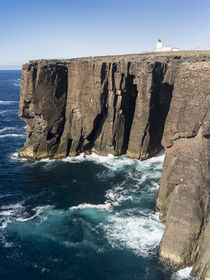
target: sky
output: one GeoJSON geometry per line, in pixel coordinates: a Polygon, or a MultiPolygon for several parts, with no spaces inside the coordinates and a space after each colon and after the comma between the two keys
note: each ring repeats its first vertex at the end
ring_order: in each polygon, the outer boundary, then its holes
{"type": "Polygon", "coordinates": [[[210,0],[91,0],[0,0],[0,69],[14,69],[21,68],[21,65],[33,59],[50,58],[68,58],[89,56],[127,54],[153,51],[157,40],[161,39],[165,45],[182,49],[210,49],[210,0]]]}

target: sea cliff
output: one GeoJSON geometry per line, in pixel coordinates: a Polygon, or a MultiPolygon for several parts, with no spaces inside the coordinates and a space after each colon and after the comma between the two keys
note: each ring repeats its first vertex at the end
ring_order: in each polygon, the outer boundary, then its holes
{"type": "Polygon", "coordinates": [[[24,147],[20,152],[20,157],[26,157],[31,159],[52,158],[62,158],[68,156],[74,156],[82,152],[88,153],[93,152],[103,155],[111,154],[118,155],[127,154],[127,156],[143,160],[153,156],[164,147],[166,153],[157,202],[157,207],[160,212],[160,217],[166,225],[166,229],[160,244],[160,258],[174,265],[178,268],[193,265],[193,274],[203,279],[210,279],[210,225],[209,220],[210,174],[209,170],[210,148],[209,142],[210,132],[210,78],[210,52],[195,51],[193,52],[158,53],[117,56],[97,57],[63,60],[45,60],[31,61],[23,66],[21,85],[20,106],[19,115],[26,123],[27,139],[24,147]]]}

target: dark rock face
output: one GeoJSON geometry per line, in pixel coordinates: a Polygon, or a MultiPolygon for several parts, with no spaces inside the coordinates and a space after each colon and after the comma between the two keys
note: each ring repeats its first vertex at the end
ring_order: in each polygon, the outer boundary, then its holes
{"type": "Polygon", "coordinates": [[[104,59],[83,59],[64,61],[37,61],[23,66],[23,70],[21,86],[20,117],[26,121],[28,138],[24,148],[20,151],[20,156],[36,159],[47,157],[57,158],[76,155],[81,152],[90,152],[91,150],[103,155],[110,153],[117,155],[125,154],[140,159],[145,159],[155,154],[162,148],[161,141],[164,125],[172,94],[175,63],[171,66],[167,61],[167,57],[160,57],[160,61],[156,61],[155,57],[150,58],[140,57],[137,62],[133,59],[129,60],[121,57],[117,60],[111,57],[104,59]]]}
{"type": "Polygon", "coordinates": [[[209,229],[210,195],[210,147],[209,143],[210,131],[209,132],[210,124],[210,63],[206,62],[188,63],[180,65],[173,92],[173,97],[170,105],[170,109],[167,117],[163,136],[162,143],[166,150],[166,157],[164,163],[157,204],[160,211],[160,216],[166,223],[166,229],[160,245],[160,256],[180,267],[196,263],[193,273],[199,276],[203,279],[210,279],[210,233],[209,229]]]}
{"type": "Polygon", "coordinates": [[[58,158],[77,155],[81,152],[88,153],[92,151],[104,155],[111,153],[115,155],[125,154],[143,160],[155,155],[164,147],[166,151],[166,157],[164,163],[157,204],[160,211],[160,217],[166,224],[166,229],[160,245],[160,257],[165,260],[179,267],[194,265],[193,273],[203,279],[210,279],[210,229],[209,218],[210,176],[209,168],[210,148],[209,144],[210,130],[210,113],[209,109],[210,101],[210,56],[209,52],[181,52],[177,53],[134,55],[114,57],[99,57],[67,60],[33,61],[23,66],[21,86],[20,116],[27,124],[27,140],[23,148],[20,152],[20,156],[35,159],[40,159],[45,157],[58,158]]]}
{"type": "Polygon", "coordinates": [[[26,122],[27,126],[26,130],[27,132],[27,143],[25,144],[24,151],[19,154],[25,156],[32,158],[39,158],[49,156],[53,156],[56,150],[62,134],[65,122],[66,97],[67,89],[67,81],[68,69],[64,66],[49,65],[41,67],[31,64],[23,67],[21,82],[21,95],[19,112],[19,116],[26,122]]]}

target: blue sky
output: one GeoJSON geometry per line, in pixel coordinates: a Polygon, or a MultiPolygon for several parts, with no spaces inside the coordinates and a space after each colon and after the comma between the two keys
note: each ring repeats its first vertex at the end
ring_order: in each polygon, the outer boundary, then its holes
{"type": "Polygon", "coordinates": [[[0,0],[0,68],[15,68],[32,59],[47,58],[65,58],[101,55],[135,53],[154,50],[156,41],[160,38],[167,45],[184,49],[210,49],[210,0],[106,0],[22,0],[0,0]]]}

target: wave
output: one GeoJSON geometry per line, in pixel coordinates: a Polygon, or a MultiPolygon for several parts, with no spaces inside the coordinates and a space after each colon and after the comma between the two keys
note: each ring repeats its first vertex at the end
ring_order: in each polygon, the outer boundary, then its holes
{"type": "Polygon", "coordinates": [[[85,203],[69,208],[71,211],[80,209],[82,215],[87,215],[91,218],[98,217],[99,213],[97,211],[96,213],[87,211],[89,209],[106,211],[106,218],[100,222],[96,229],[101,231],[112,248],[123,250],[131,250],[135,255],[140,256],[147,257],[154,252],[155,247],[158,245],[162,237],[165,227],[159,219],[159,214],[148,209],[130,208],[115,212],[113,207],[118,207],[122,205],[122,203],[127,203],[127,205],[133,204],[132,200],[136,199],[136,194],[132,193],[132,189],[127,189],[125,184],[123,182],[122,184],[111,189],[106,192],[105,196],[107,199],[104,204],[94,205],[85,203]]]}
{"type": "Polygon", "coordinates": [[[33,209],[34,212],[35,210],[35,214],[29,217],[20,217],[16,218],[16,221],[22,222],[26,222],[32,220],[37,217],[46,209],[50,207],[50,205],[46,205],[48,206],[39,206],[33,209]]]}
{"type": "Polygon", "coordinates": [[[117,156],[113,156],[112,154],[108,154],[108,156],[100,156],[94,153],[93,153],[85,158],[87,161],[91,161],[97,163],[102,164],[113,171],[118,171],[125,168],[129,167],[134,166],[140,162],[136,159],[133,159],[126,156],[127,155],[117,156]]]}
{"type": "MultiPolygon", "coordinates": [[[[27,232],[34,232],[35,235],[43,235],[43,237],[57,242],[61,242],[67,246],[71,247],[76,245],[68,236],[59,235],[59,227],[68,227],[68,223],[65,222],[70,219],[74,223],[78,223],[81,225],[84,232],[91,232],[81,241],[88,246],[88,242],[95,238],[95,234],[99,233],[102,234],[112,248],[123,250],[128,250],[139,256],[147,257],[151,254],[160,241],[164,230],[164,225],[159,221],[157,213],[145,212],[145,216],[134,216],[132,210],[130,213],[130,217],[126,211],[117,213],[110,211],[110,204],[100,204],[96,205],[86,203],[71,207],[67,210],[58,210],[49,205],[33,208],[34,214],[30,216],[26,213],[24,207],[20,204],[3,207],[1,214],[5,215],[0,228],[4,230],[11,221],[15,222],[10,226],[10,230],[18,231],[23,236],[27,236],[27,232]],[[51,231],[51,228],[57,226],[58,234],[51,231]],[[20,226],[16,223],[24,223],[25,227],[20,226]],[[81,211],[81,215],[78,216],[77,211],[81,211]],[[36,230],[32,229],[36,226],[36,230]],[[103,213],[105,211],[101,216],[100,212],[103,213]]],[[[105,243],[102,247],[106,246],[105,243]]]]}
{"type": "Polygon", "coordinates": [[[5,236],[1,235],[0,236],[0,241],[3,245],[3,247],[8,248],[12,247],[14,244],[11,242],[6,241],[6,240],[5,236]]]}
{"type": "Polygon", "coordinates": [[[22,215],[22,213],[24,210],[25,209],[22,202],[17,203],[8,205],[2,205],[0,208],[0,229],[5,230],[9,223],[11,223],[17,216],[22,215]]]}
{"type": "Polygon", "coordinates": [[[11,159],[14,160],[18,160],[19,159],[18,156],[18,152],[14,152],[16,153],[12,153],[10,156],[11,159]]]}
{"type": "Polygon", "coordinates": [[[8,209],[19,209],[23,207],[22,204],[23,203],[18,203],[14,204],[4,205],[0,207],[1,211],[3,208],[3,210],[8,209]]]}
{"type": "MultiPolygon", "coordinates": [[[[66,210],[59,210],[49,205],[33,208],[30,213],[27,213],[24,208],[16,209],[14,205],[7,206],[2,209],[2,228],[12,231],[18,232],[22,237],[26,236],[29,232],[60,243],[68,247],[75,246],[75,242],[71,239],[71,235],[60,234],[60,229],[64,227],[64,231],[74,234],[74,229],[75,225],[81,228],[84,233],[81,243],[85,246],[91,246],[88,242],[96,243],[91,241],[97,239],[98,234],[103,236],[104,244],[99,247],[103,248],[115,248],[118,250],[127,250],[138,256],[147,257],[154,253],[156,248],[160,241],[164,230],[164,226],[160,221],[157,213],[150,209],[145,207],[144,201],[141,207],[141,203],[145,198],[151,200],[151,193],[157,194],[157,178],[160,174],[159,172],[164,156],[163,152],[154,158],[141,162],[138,160],[129,158],[125,156],[117,157],[111,155],[104,157],[93,154],[89,156],[80,155],[76,157],[64,159],[60,161],[67,162],[77,163],[85,161],[93,161],[106,167],[111,171],[114,175],[116,171],[125,172],[127,175],[121,183],[106,191],[105,196],[105,202],[100,204],[91,204],[86,202],[70,207],[66,210]],[[57,229],[54,233],[51,229],[56,226],[57,229]],[[7,229],[7,223],[11,224],[7,229]],[[66,221],[71,221],[72,225],[66,221]]],[[[18,156],[17,152],[10,155],[11,159],[17,160],[18,156]]],[[[42,160],[48,167],[48,163],[56,160],[44,159],[42,160]]]]}
{"type": "Polygon", "coordinates": [[[198,278],[191,277],[190,274],[192,270],[192,267],[187,267],[178,271],[172,275],[172,280],[194,280],[198,278]]]}
{"type": "Polygon", "coordinates": [[[85,203],[81,204],[78,204],[80,205],[70,207],[69,210],[85,209],[88,208],[96,209],[109,210],[111,209],[111,204],[107,203],[103,204],[94,204],[85,203]]]}
{"type": "Polygon", "coordinates": [[[7,134],[3,135],[0,135],[0,140],[1,138],[12,137],[24,137],[27,135],[23,134],[7,134]]]}
{"type": "Polygon", "coordinates": [[[98,163],[103,165],[114,170],[120,169],[121,167],[125,167],[125,165],[131,165],[137,160],[129,158],[124,155],[120,156],[115,156],[111,154],[109,154],[106,156],[101,156],[94,153],[89,154],[91,155],[86,155],[83,153],[80,154],[80,155],[73,157],[67,157],[63,159],[60,159],[64,162],[81,163],[79,162],[88,161],[98,163]]]}
{"type": "Polygon", "coordinates": [[[13,83],[11,84],[17,87],[20,87],[20,83],[16,82],[18,83],[13,83]]]}
{"type": "Polygon", "coordinates": [[[9,105],[14,104],[19,102],[17,101],[4,101],[0,100],[0,105],[9,105]]]}
{"type": "Polygon", "coordinates": [[[60,243],[64,244],[67,248],[77,248],[81,249],[81,247],[86,247],[90,248],[90,247],[99,253],[103,251],[103,250],[100,249],[102,248],[98,248],[98,246],[92,242],[85,240],[78,242],[73,242],[65,241],[60,243]]]}
{"type": "Polygon", "coordinates": [[[162,151],[153,157],[149,159],[142,161],[139,160],[134,158],[127,157],[126,155],[116,156],[109,154],[106,156],[102,156],[98,155],[93,152],[89,155],[85,155],[85,153],[80,153],[79,155],[72,157],[68,157],[61,159],[56,159],[44,158],[40,160],[37,161],[40,162],[44,162],[48,163],[56,161],[58,161],[76,163],[80,163],[86,161],[94,162],[97,163],[102,164],[107,167],[115,171],[122,168],[122,167],[136,165],[140,171],[141,169],[142,171],[142,166],[146,168],[154,164],[156,164],[155,168],[157,169],[159,166],[160,170],[162,168],[162,164],[165,156],[165,152],[163,149],[162,151]]]}
{"type": "MultiPolygon", "coordinates": [[[[44,162],[48,163],[62,161],[62,162],[79,163],[87,161],[96,163],[97,164],[101,164],[110,170],[114,172],[116,171],[120,171],[124,168],[129,175],[129,168],[134,169],[135,169],[142,172],[145,168],[146,169],[152,165],[156,164],[155,165],[156,172],[150,172],[150,175],[154,177],[155,178],[159,178],[162,167],[162,165],[165,155],[163,150],[161,153],[150,159],[143,161],[137,160],[139,159],[130,158],[125,155],[119,156],[112,156],[114,155],[110,154],[107,156],[100,156],[94,153],[90,155],[86,155],[83,153],[74,157],[67,157],[63,159],[55,159],[45,158],[38,161],[39,162],[44,162]],[[159,171],[156,170],[159,169],[159,171]]],[[[106,172],[106,177],[112,176],[113,175],[106,172]]],[[[139,180],[138,174],[137,176],[138,180],[139,180]]],[[[132,176],[133,178],[133,173],[132,176]]]]}
{"type": "Polygon", "coordinates": [[[18,110],[2,110],[4,111],[0,111],[0,115],[4,115],[3,116],[7,114],[8,113],[12,113],[10,112],[14,113],[18,113],[18,110]]]}
{"type": "Polygon", "coordinates": [[[16,130],[18,128],[16,127],[6,127],[2,129],[0,129],[0,133],[10,130],[16,130]]]}
{"type": "Polygon", "coordinates": [[[6,194],[4,195],[0,195],[0,198],[9,197],[13,195],[10,194],[6,194]]]}
{"type": "Polygon", "coordinates": [[[12,161],[27,161],[27,159],[25,158],[19,158],[19,153],[17,152],[13,152],[15,153],[10,154],[10,156],[9,156],[12,161]]]}
{"type": "Polygon", "coordinates": [[[103,224],[105,223],[99,225],[103,230],[108,241],[112,248],[115,248],[123,250],[125,249],[130,250],[134,253],[139,256],[147,257],[152,253],[154,249],[159,243],[162,237],[164,230],[164,225],[159,221],[158,214],[153,214],[148,217],[144,217],[132,216],[125,217],[116,215],[109,218],[109,224],[103,224]]]}
{"type": "Polygon", "coordinates": [[[15,79],[11,80],[11,84],[14,86],[20,87],[20,83],[21,79],[17,78],[19,79],[15,79]]]}
{"type": "Polygon", "coordinates": [[[49,205],[45,206],[39,206],[32,209],[35,214],[31,216],[28,216],[28,214],[25,210],[25,209],[24,205],[23,207],[24,201],[14,204],[6,205],[4,205],[0,207],[0,229],[1,229],[5,230],[10,223],[13,222],[26,222],[32,220],[37,217],[47,209],[50,208],[54,209],[52,208],[54,207],[49,205]]]}
{"type": "Polygon", "coordinates": [[[113,206],[111,207],[116,207],[120,206],[123,202],[132,201],[133,201],[133,197],[131,191],[124,188],[124,183],[122,183],[122,184],[115,187],[106,191],[105,197],[107,198],[106,202],[104,203],[113,206]]]}
{"type": "Polygon", "coordinates": [[[6,211],[2,211],[0,212],[0,216],[10,216],[14,214],[14,210],[8,210],[6,211]]]}

